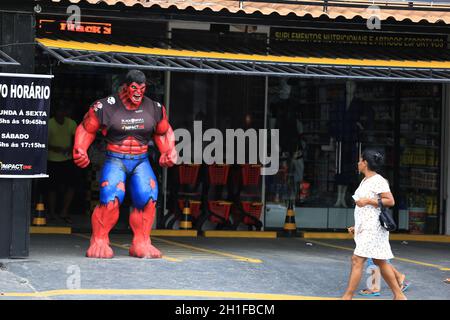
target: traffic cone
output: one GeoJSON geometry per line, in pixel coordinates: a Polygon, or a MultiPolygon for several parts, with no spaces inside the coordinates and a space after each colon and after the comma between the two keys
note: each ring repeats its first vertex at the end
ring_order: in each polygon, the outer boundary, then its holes
{"type": "Polygon", "coordinates": [[[40,195],[38,203],[36,205],[35,216],[33,219],[33,225],[38,226],[44,226],[46,225],[45,208],[42,198],[42,195],[40,195]]]}
{"type": "Polygon", "coordinates": [[[182,218],[182,219],[180,222],[180,229],[187,230],[192,229],[192,221],[190,208],[189,203],[189,202],[186,198],[185,203],[182,213],[183,213],[182,218]]]}
{"type": "Polygon", "coordinates": [[[284,227],[284,232],[289,236],[295,236],[296,234],[297,228],[295,220],[295,213],[293,209],[293,205],[291,199],[288,204],[287,214],[286,215],[284,227]]]}

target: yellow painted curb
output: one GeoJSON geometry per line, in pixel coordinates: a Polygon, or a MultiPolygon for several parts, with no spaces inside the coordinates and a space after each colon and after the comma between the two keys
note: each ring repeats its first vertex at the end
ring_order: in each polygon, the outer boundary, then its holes
{"type": "MultiPolygon", "coordinates": [[[[390,233],[390,241],[408,241],[429,242],[446,243],[450,243],[450,236],[444,235],[425,235],[403,234],[396,234],[390,233]]],[[[349,239],[353,239],[352,235],[348,233],[316,232],[303,232],[300,236],[306,239],[334,239],[338,240],[349,239]]]]}
{"type": "Polygon", "coordinates": [[[450,236],[440,235],[422,235],[402,234],[390,234],[390,240],[405,241],[416,241],[429,242],[433,242],[450,243],[450,236]]]}
{"type": "Polygon", "coordinates": [[[156,230],[152,230],[151,235],[154,236],[160,236],[179,237],[195,237],[199,236],[197,230],[176,230],[154,229],[156,230]]]}
{"type": "Polygon", "coordinates": [[[3,293],[2,297],[34,297],[38,298],[60,296],[68,295],[72,296],[81,295],[110,295],[131,296],[136,295],[151,296],[191,297],[210,298],[250,299],[253,300],[338,300],[338,298],[307,296],[280,294],[254,293],[237,292],[217,291],[195,290],[165,289],[80,289],[76,290],[64,289],[62,290],[53,290],[37,292],[7,292],[3,293]]]}
{"type": "Polygon", "coordinates": [[[322,232],[324,233],[318,232],[302,232],[301,235],[302,238],[309,239],[353,239],[352,235],[351,235],[347,233],[342,233],[322,232]]]}
{"type": "Polygon", "coordinates": [[[29,233],[32,234],[70,234],[73,232],[72,231],[71,227],[61,227],[41,226],[30,226],[30,230],[29,233]]]}
{"type": "Polygon", "coordinates": [[[276,232],[268,231],[230,231],[214,230],[204,231],[204,237],[209,238],[273,238],[277,238],[277,234],[276,232]]]}

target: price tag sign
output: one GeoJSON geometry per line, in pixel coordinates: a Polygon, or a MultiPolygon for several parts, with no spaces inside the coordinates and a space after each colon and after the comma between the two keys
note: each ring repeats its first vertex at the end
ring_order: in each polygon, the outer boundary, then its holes
{"type": "Polygon", "coordinates": [[[48,121],[50,106],[51,80],[54,76],[46,75],[22,74],[10,74],[0,73],[0,178],[34,178],[47,177],[47,155],[48,121]]]}

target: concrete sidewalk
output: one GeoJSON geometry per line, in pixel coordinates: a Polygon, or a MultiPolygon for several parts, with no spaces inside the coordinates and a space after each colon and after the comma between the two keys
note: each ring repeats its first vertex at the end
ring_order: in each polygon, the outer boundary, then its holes
{"type": "MultiPolygon", "coordinates": [[[[350,268],[350,258],[354,245],[352,240],[307,240],[299,238],[256,239],[183,238],[166,238],[154,237],[153,243],[164,253],[164,259],[146,260],[129,257],[127,249],[131,240],[131,235],[112,235],[111,239],[116,257],[110,260],[89,259],[84,257],[89,242],[88,235],[31,235],[30,258],[25,260],[2,260],[0,271],[0,299],[329,299],[339,298],[346,286],[350,268]]],[[[438,243],[400,242],[392,241],[392,247],[397,259],[393,261],[398,270],[406,274],[412,285],[407,294],[408,299],[450,299],[450,286],[442,281],[450,276],[450,245],[438,243]]],[[[383,281],[381,299],[391,299],[392,295],[383,281]]],[[[367,276],[365,274],[360,288],[365,287],[367,276]]]]}

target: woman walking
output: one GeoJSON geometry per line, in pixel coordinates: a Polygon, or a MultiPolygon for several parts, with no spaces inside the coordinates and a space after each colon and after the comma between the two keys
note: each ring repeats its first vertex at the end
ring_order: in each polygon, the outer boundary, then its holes
{"type": "Polygon", "coordinates": [[[375,150],[368,149],[363,152],[358,165],[358,169],[360,173],[364,174],[364,178],[355,193],[354,198],[356,203],[355,212],[355,225],[353,229],[356,248],[352,257],[352,268],[347,289],[342,298],[346,300],[352,299],[358,287],[361,280],[364,266],[367,259],[371,258],[380,269],[382,276],[391,289],[394,295],[394,300],[407,300],[401,289],[396,279],[393,269],[386,261],[394,258],[389,242],[389,232],[382,227],[379,220],[380,210],[378,207],[378,200],[380,196],[384,206],[389,207],[393,207],[395,203],[394,199],[389,187],[387,180],[377,173],[381,168],[385,159],[382,154],[375,150]]]}

